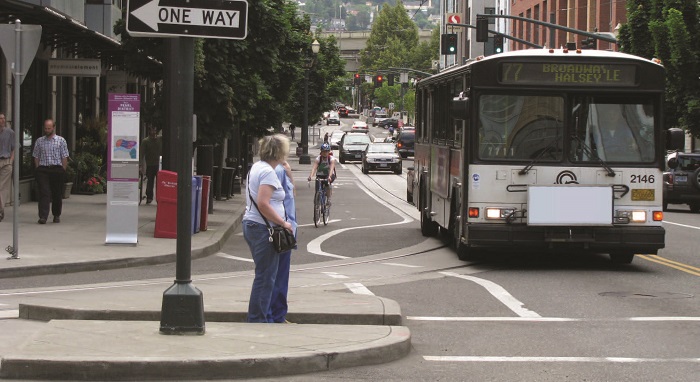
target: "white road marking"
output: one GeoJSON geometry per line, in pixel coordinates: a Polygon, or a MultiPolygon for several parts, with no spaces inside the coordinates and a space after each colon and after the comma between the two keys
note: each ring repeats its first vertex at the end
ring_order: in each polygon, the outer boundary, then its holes
{"type": "Polygon", "coordinates": [[[0,319],[8,319],[19,318],[19,310],[4,310],[0,311],[0,319]]]}
{"type": "Polygon", "coordinates": [[[677,223],[675,223],[664,220],[663,223],[665,223],[678,226],[687,228],[696,229],[700,230],[700,227],[688,225],[677,223]]]}
{"type": "Polygon", "coordinates": [[[335,272],[321,272],[321,273],[333,278],[340,279],[346,279],[350,277],[348,277],[344,275],[339,274],[335,272]]]}
{"type": "MultiPolygon", "coordinates": [[[[301,227],[314,226],[314,223],[309,223],[307,224],[302,224],[297,226],[297,227],[301,227]]],[[[342,220],[340,219],[332,219],[330,220],[329,220],[328,224],[333,223],[339,222],[342,220]]]]}
{"type": "Polygon", "coordinates": [[[254,262],[254,260],[250,258],[244,258],[230,255],[221,252],[216,254],[216,256],[217,256],[234,260],[241,261],[250,262],[254,262]]]}
{"type": "Polygon", "coordinates": [[[335,230],[322,235],[310,241],[307,245],[307,252],[322,256],[344,259],[350,258],[347,256],[337,255],[322,251],[321,248],[321,244],[328,239],[346,231],[370,228],[383,227],[404,224],[412,222],[414,218],[412,218],[397,208],[385,202],[369,191],[365,186],[358,182],[357,184],[360,189],[364,191],[367,195],[386,207],[401,217],[402,217],[402,221],[391,223],[381,224],[352,227],[335,230]]]}
{"type": "Polygon", "coordinates": [[[493,282],[483,279],[471,276],[463,275],[451,272],[439,272],[440,274],[460,278],[474,282],[482,286],[493,296],[500,301],[520,317],[541,317],[539,314],[523,307],[524,304],[514,297],[501,286],[493,282]]]}
{"type": "Polygon", "coordinates": [[[542,317],[447,317],[425,316],[407,316],[405,319],[417,321],[432,321],[455,322],[547,322],[684,322],[696,322],[700,321],[700,317],[632,317],[610,318],[595,318],[591,319],[583,318],[542,317]]]}
{"type": "Polygon", "coordinates": [[[371,291],[362,284],[360,283],[345,283],[345,286],[351,291],[356,294],[365,295],[375,295],[371,291]]]}
{"type": "Polygon", "coordinates": [[[462,322],[573,322],[582,321],[581,319],[571,318],[541,317],[442,317],[420,316],[408,316],[407,319],[417,321],[429,321],[462,322]]]}
{"type": "Polygon", "coordinates": [[[515,356],[424,356],[423,358],[428,361],[451,362],[545,362],[564,362],[587,363],[644,363],[648,362],[655,363],[668,363],[672,362],[687,363],[696,363],[700,362],[700,358],[643,358],[621,357],[537,357],[515,356]]]}
{"type": "Polygon", "coordinates": [[[414,265],[405,264],[395,263],[381,263],[384,265],[398,266],[402,267],[415,268],[423,267],[424,266],[414,265]]]}

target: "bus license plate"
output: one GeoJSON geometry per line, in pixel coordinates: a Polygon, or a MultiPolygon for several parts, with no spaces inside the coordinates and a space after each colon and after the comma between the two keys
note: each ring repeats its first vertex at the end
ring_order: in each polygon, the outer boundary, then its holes
{"type": "Polygon", "coordinates": [[[676,182],[680,182],[685,183],[687,182],[687,176],[676,176],[675,179],[676,182]]]}
{"type": "Polygon", "coordinates": [[[654,201],[655,199],[655,190],[653,189],[632,189],[631,200],[636,201],[654,201]]]}

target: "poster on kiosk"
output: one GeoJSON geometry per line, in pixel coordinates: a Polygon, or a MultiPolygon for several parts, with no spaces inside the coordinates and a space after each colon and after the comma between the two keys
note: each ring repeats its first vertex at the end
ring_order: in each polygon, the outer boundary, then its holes
{"type": "Polygon", "coordinates": [[[138,236],[138,209],[139,195],[138,184],[139,180],[140,122],[140,94],[119,94],[109,93],[108,98],[108,143],[107,174],[107,205],[106,244],[120,244],[137,245],[138,236]]]}

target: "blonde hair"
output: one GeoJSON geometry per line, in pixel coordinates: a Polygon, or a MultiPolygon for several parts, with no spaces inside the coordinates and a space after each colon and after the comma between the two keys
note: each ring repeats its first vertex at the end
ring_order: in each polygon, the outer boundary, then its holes
{"type": "Polygon", "coordinates": [[[259,151],[260,159],[267,162],[274,161],[283,161],[288,157],[290,143],[288,138],[282,134],[271,135],[266,136],[259,140],[260,151],[259,151]]]}

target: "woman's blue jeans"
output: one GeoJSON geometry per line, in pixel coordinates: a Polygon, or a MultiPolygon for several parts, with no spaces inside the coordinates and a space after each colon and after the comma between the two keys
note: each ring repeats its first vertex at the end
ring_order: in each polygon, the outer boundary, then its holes
{"type": "Polygon", "coordinates": [[[244,237],[251,251],[255,266],[255,276],[252,287],[249,304],[247,321],[260,323],[273,322],[268,317],[270,310],[270,306],[278,270],[280,258],[280,254],[276,253],[271,242],[269,240],[269,232],[266,225],[251,221],[245,220],[242,223],[244,237]]]}

